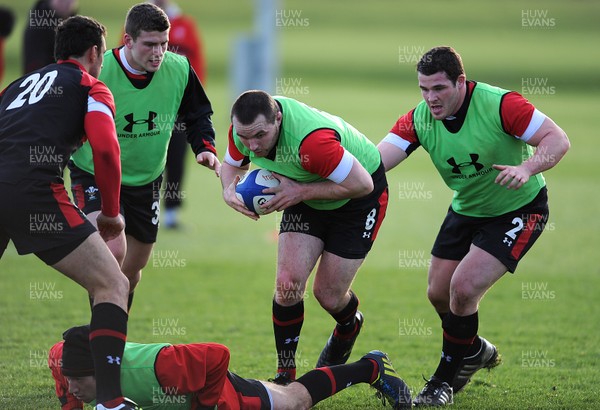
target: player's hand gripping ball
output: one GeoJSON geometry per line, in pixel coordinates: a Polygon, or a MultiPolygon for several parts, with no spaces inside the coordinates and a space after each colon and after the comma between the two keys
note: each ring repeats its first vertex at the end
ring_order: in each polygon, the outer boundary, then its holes
{"type": "Polygon", "coordinates": [[[263,189],[279,186],[279,180],[269,171],[265,169],[255,169],[250,171],[240,180],[236,186],[236,197],[250,210],[258,215],[264,214],[265,210],[259,206],[271,199],[275,194],[262,194],[263,189]]]}

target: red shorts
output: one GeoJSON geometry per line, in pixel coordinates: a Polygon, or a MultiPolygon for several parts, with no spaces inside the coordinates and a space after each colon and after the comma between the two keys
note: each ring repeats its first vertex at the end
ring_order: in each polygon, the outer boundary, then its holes
{"type": "Polygon", "coordinates": [[[269,394],[263,384],[255,380],[244,379],[228,371],[229,357],[229,350],[225,346],[214,343],[199,343],[168,346],[162,349],[158,355],[155,366],[155,370],[157,378],[162,387],[168,391],[177,391],[179,395],[193,393],[193,402],[192,409],[202,406],[209,407],[218,404],[219,410],[267,410],[271,408],[269,394]]]}

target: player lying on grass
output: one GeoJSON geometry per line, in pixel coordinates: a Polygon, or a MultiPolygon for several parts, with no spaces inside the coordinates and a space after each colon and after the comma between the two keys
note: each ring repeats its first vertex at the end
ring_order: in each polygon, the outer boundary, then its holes
{"type": "MultiPolygon", "coordinates": [[[[124,395],[144,409],[171,409],[175,408],[196,409],[229,409],[252,410],[281,409],[307,409],[353,384],[368,383],[378,391],[378,395],[389,402],[394,409],[411,408],[411,399],[409,389],[393,368],[387,354],[373,350],[354,363],[314,369],[287,386],[240,377],[228,370],[230,354],[226,346],[214,343],[203,343],[172,345],[165,343],[141,344],[127,342],[121,365],[121,381],[124,395]]],[[[94,402],[96,395],[96,382],[94,374],[94,365],[89,346],[89,325],[70,328],[64,333],[63,340],[52,347],[49,354],[49,366],[56,384],[56,392],[63,410],[83,409],[83,402],[94,402]]]]}

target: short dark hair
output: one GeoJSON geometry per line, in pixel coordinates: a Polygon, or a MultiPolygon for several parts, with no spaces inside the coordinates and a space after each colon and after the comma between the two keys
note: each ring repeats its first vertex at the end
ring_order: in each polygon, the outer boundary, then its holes
{"type": "Polygon", "coordinates": [[[425,53],[421,58],[417,64],[417,72],[427,76],[435,74],[439,72],[444,72],[452,83],[455,84],[459,76],[465,73],[461,57],[452,47],[444,46],[435,47],[425,53]]]}
{"type": "Polygon", "coordinates": [[[97,45],[100,53],[103,43],[102,39],[106,36],[106,28],[93,18],[79,15],[64,19],[57,27],[56,32],[54,54],[56,60],[64,60],[73,57],[81,57],[92,46],[97,45]]]}
{"type": "Polygon", "coordinates": [[[95,369],[89,340],[90,328],[89,324],[87,325],[73,327],[67,330],[63,334],[64,341],[61,362],[61,369],[64,376],[71,377],[82,377],[95,375],[95,369]]]}
{"type": "Polygon", "coordinates": [[[275,99],[266,92],[261,90],[248,90],[241,94],[234,103],[231,110],[231,120],[235,116],[240,123],[246,125],[251,124],[262,113],[269,124],[275,123],[277,114],[279,111],[279,107],[275,99]]]}
{"type": "Polygon", "coordinates": [[[125,25],[125,32],[131,36],[135,41],[142,31],[153,31],[164,32],[170,28],[170,22],[167,15],[162,9],[155,5],[150,3],[140,3],[131,7],[127,13],[125,25]]]}

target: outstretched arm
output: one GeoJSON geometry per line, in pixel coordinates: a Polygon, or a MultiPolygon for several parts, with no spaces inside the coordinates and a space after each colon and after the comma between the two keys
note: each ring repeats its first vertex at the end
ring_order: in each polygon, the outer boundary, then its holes
{"type": "Polygon", "coordinates": [[[392,169],[405,159],[408,157],[408,156],[404,150],[393,144],[384,140],[383,140],[377,146],[381,156],[386,172],[392,169]]]}

